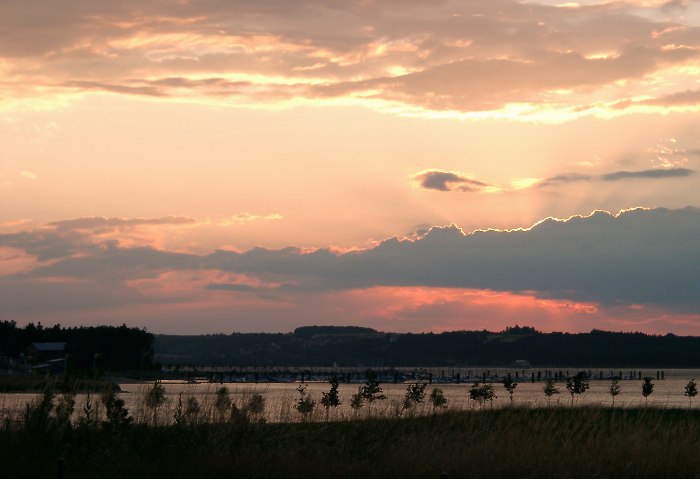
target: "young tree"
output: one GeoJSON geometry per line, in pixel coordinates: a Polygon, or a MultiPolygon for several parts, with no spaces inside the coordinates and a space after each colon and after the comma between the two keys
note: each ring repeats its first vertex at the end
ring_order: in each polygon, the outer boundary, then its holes
{"type": "Polygon", "coordinates": [[[361,391],[362,398],[367,401],[370,405],[377,400],[383,400],[387,397],[383,394],[383,391],[379,384],[377,377],[377,373],[371,369],[368,369],[365,373],[365,384],[362,386],[361,391]]]}
{"type": "Polygon", "coordinates": [[[497,398],[492,385],[487,383],[482,384],[477,381],[472,386],[469,391],[470,399],[475,401],[479,403],[482,409],[486,401],[490,401],[492,403],[493,400],[497,398]]]}
{"type": "Polygon", "coordinates": [[[214,406],[218,414],[219,420],[223,422],[228,412],[230,411],[232,403],[229,394],[227,387],[222,386],[217,390],[216,395],[214,406]]]}
{"type": "Polygon", "coordinates": [[[574,399],[574,395],[579,395],[585,393],[589,388],[588,376],[584,371],[580,371],[572,378],[567,379],[566,387],[569,392],[571,396],[571,405],[573,406],[574,399]]]}
{"type": "Polygon", "coordinates": [[[543,389],[543,391],[548,401],[548,407],[550,404],[552,396],[556,394],[560,394],[560,390],[559,389],[555,387],[555,383],[552,379],[548,379],[543,389]]]}
{"type": "Polygon", "coordinates": [[[262,422],[262,415],[264,411],[265,407],[265,401],[263,396],[259,393],[254,393],[248,401],[244,409],[244,414],[247,416],[251,416],[257,420],[258,422],[262,422]]]}
{"type": "Polygon", "coordinates": [[[158,410],[165,402],[165,389],[160,382],[161,381],[156,381],[148,392],[146,396],[145,403],[147,407],[153,411],[153,425],[157,425],[157,416],[158,410]]]}
{"type": "Polygon", "coordinates": [[[415,405],[422,403],[424,401],[426,384],[424,383],[416,383],[414,384],[409,384],[406,391],[402,405],[402,410],[411,409],[415,405]]]}
{"type": "Polygon", "coordinates": [[[360,389],[360,393],[362,402],[366,401],[369,405],[369,412],[371,415],[371,407],[374,402],[378,400],[382,400],[386,399],[382,389],[379,384],[376,372],[371,369],[367,369],[365,373],[365,384],[360,389]]]}
{"type": "Polygon", "coordinates": [[[362,387],[359,387],[357,393],[353,394],[350,405],[352,409],[356,411],[357,412],[362,407],[364,403],[364,399],[362,393],[362,387]]]}
{"type": "Polygon", "coordinates": [[[615,403],[615,397],[620,394],[621,387],[620,386],[617,380],[613,380],[610,385],[609,388],[609,392],[612,397],[612,407],[614,407],[615,403]]]}
{"type": "Polygon", "coordinates": [[[27,403],[24,420],[25,428],[30,430],[39,431],[45,431],[49,428],[50,416],[54,406],[53,402],[55,394],[51,388],[47,386],[44,390],[40,398],[38,398],[30,404],[27,403]]]}
{"type": "Polygon", "coordinates": [[[82,413],[78,419],[78,423],[79,427],[85,427],[89,428],[94,424],[95,418],[95,414],[90,393],[88,392],[86,396],[85,402],[82,408],[82,413]]]}
{"type": "Polygon", "coordinates": [[[193,424],[197,423],[198,417],[201,410],[201,406],[195,396],[189,396],[186,401],[184,414],[186,420],[188,424],[193,424]]]}
{"type": "Polygon", "coordinates": [[[182,426],[185,422],[185,418],[184,407],[182,397],[182,392],[180,392],[178,396],[178,400],[176,406],[175,412],[173,414],[173,418],[175,426],[182,426]]]}
{"type": "Polygon", "coordinates": [[[326,421],[328,421],[329,415],[329,411],[331,407],[336,408],[341,404],[338,391],[339,385],[337,377],[334,375],[329,379],[330,387],[330,391],[322,393],[321,404],[325,407],[326,411],[326,421]]]}
{"type": "Polygon", "coordinates": [[[686,384],[685,389],[684,395],[689,398],[689,408],[693,409],[692,408],[692,398],[696,396],[697,394],[697,387],[696,383],[694,379],[692,379],[686,384]]]}
{"type": "Polygon", "coordinates": [[[646,377],[643,379],[642,388],[642,394],[645,399],[645,406],[649,405],[648,404],[648,398],[653,392],[654,388],[654,384],[651,379],[650,377],[646,377]]]}
{"type": "Polygon", "coordinates": [[[307,387],[306,385],[301,385],[296,389],[300,395],[299,399],[294,407],[302,416],[302,421],[307,421],[309,416],[313,411],[315,407],[316,403],[306,391],[307,387]]]}
{"type": "Polygon", "coordinates": [[[446,408],[448,401],[444,394],[442,390],[438,388],[433,388],[430,395],[430,401],[432,405],[433,409],[433,413],[435,413],[437,409],[442,408],[446,408]]]}
{"type": "Polygon", "coordinates": [[[518,384],[509,376],[507,376],[503,381],[504,388],[506,389],[509,394],[509,396],[511,404],[513,403],[513,395],[516,388],[518,384]]]}
{"type": "Polygon", "coordinates": [[[128,426],[133,422],[133,418],[129,417],[127,409],[123,400],[117,397],[114,390],[110,389],[101,395],[101,400],[105,408],[105,414],[106,418],[103,424],[105,428],[112,431],[122,429],[128,426]]]}
{"type": "Polygon", "coordinates": [[[54,416],[58,427],[63,430],[70,429],[71,427],[71,419],[75,406],[75,399],[73,394],[64,392],[55,407],[54,416]]]}

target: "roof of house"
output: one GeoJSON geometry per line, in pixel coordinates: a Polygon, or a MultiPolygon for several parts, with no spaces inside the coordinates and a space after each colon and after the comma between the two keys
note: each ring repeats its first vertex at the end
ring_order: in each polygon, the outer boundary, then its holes
{"type": "Polygon", "coordinates": [[[32,346],[38,351],[46,352],[50,352],[65,351],[66,342],[38,342],[36,343],[32,343],[32,346]]]}

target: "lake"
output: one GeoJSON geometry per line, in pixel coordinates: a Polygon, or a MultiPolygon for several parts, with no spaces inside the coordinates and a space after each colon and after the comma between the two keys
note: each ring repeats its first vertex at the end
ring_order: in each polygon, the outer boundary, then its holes
{"type": "MultiPolygon", "coordinates": [[[[339,384],[341,406],[328,412],[331,420],[348,420],[365,417],[395,417],[401,414],[428,414],[432,412],[428,397],[433,388],[441,389],[448,401],[448,410],[463,410],[506,407],[512,404],[530,407],[543,407],[550,406],[571,407],[572,400],[565,386],[565,381],[555,383],[560,392],[549,401],[543,392],[544,381],[536,382],[525,381],[518,383],[511,402],[508,393],[500,382],[493,382],[493,389],[497,396],[495,400],[482,406],[468,398],[472,382],[435,384],[428,384],[426,388],[426,402],[408,411],[402,411],[401,406],[407,387],[406,383],[380,383],[387,399],[375,402],[370,406],[366,405],[358,412],[349,406],[352,395],[357,392],[361,384],[339,384]]],[[[222,386],[227,388],[231,399],[239,408],[243,407],[254,394],[261,394],[265,402],[263,417],[269,422],[300,421],[303,417],[293,408],[300,397],[296,389],[301,383],[206,383],[190,384],[179,381],[162,381],[166,394],[166,401],[157,414],[159,423],[171,422],[181,392],[184,402],[190,396],[195,397],[201,406],[201,417],[216,418],[214,406],[217,390],[222,386]]],[[[673,408],[685,408],[689,406],[688,398],[684,396],[684,389],[689,379],[700,378],[700,370],[694,369],[679,370],[665,370],[665,380],[656,380],[655,370],[645,373],[653,378],[654,391],[648,399],[648,407],[673,408]]],[[[145,405],[145,397],[153,383],[123,381],[119,383],[123,392],[119,393],[130,413],[138,421],[151,420],[153,414],[145,405]]],[[[573,406],[611,406],[612,399],[609,393],[610,380],[591,379],[589,391],[574,397],[573,406]]],[[[0,418],[19,419],[27,403],[36,400],[40,395],[21,393],[0,393],[0,418]]],[[[641,392],[642,380],[620,380],[621,392],[615,399],[615,407],[641,407],[646,404],[641,392]]],[[[318,404],[309,420],[325,420],[326,411],[319,403],[323,392],[330,390],[327,382],[306,382],[307,392],[318,404]]],[[[87,401],[87,394],[77,394],[75,418],[87,401]]],[[[102,407],[94,393],[91,398],[100,416],[102,407]]]]}

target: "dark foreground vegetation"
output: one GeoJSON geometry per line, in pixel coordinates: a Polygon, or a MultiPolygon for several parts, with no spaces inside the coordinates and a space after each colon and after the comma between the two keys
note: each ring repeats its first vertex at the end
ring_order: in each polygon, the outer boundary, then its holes
{"type": "Polygon", "coordinates": [[[512,327],[500,332],[478,331],[459,331],[436,334],[386,333],[367,328],[310,326],[297,328],[293,333],[241,333],[194,336],[157,335],[154,347],[158,359],[165,364],[176,365],[265,366],[320,366],[361,367],[365,366],[404,367],[442,366],[446,367],[483,366],[511,366],[517,360],[526,360],[536,367],[576,366],[583,368],[700,368],[700,337],[595,331],[588,333],[542,333],[530,327],[512,327]]]}
{"type": "Polygon", "coordinates": [[[64,478],[192,478],[439,478],[444,471],[452,478],[500,478],[513,477],[572,478],[613,477],[617,478],[700,477],[700,411],[657,409],[564,408],[530,409],[507,409],[440,413],[424,417],[330,422],[271,424],[242,420],[217,423],[156,426],[115,421],[111,424],[81,421],[77,425],[37,416],[23,424],[5,424],[0,433],[0,460],[4,477],[56,477],[56,458],[64,458],[64,478]]]}
{"type": "Polygon", "coordinates": [[[103,379],[93,379],[78,377],[63,376],[57,377],[49,377],[33,375],[0,375],[0,393],[23,392],[29,392],[40,393],[48,388],[51,388],[58,392],[76,393],[87,392],[102,392],[109,389],[120,391],[119,384],[103,379]]]}

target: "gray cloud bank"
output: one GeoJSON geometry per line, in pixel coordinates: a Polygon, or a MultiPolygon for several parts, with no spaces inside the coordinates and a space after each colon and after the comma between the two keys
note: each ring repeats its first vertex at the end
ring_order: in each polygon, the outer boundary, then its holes
{"type": "Polygon", "coordinates": [[[19,313],[46,305],[46,309],[79,306],[81,294],[89,293],[91,304],[102,301],[106,308],[120,302],[148,302],[154,299],[129,288],[130,281],[154,277],[168,271],[234,273],[259,278],[266,285],[258,287],[215,280],[200,288],[222,294],[254,294],[258,291],[267,298],[379,286],[409,286],[484,289],[534,293],[540,297],[579,300],[611,305],[654,304],[700,314],[700,208],[636,210],[613,215],[603,212],[563,220],[547,219],[526,230],[504,231],[481,231],[465,234],[455,226],[437,227],[418,240],[387,239],[372,249],[338,254],[327,249],[305,252],[296,248],[273,250],[258,248],[243,252],[218,251],[202,256],[162,251],[150,248],[121,248],[114,245],[95,245],[57,230],[0,235],[0,245],[23,249],[29,254],[53,260],[29,270],[0,278],[0,301],[5,313],[19,313]]]}
{"type": "MultiPolygon", "coordinates": [[[[686,178],[694,175],[696,171],[686,168],[664,168],[633,171],[617,171],[599,175],[579,173],[565,173],[548,178],[534,185],[540,188],[570,183],[600,181],[609,182],[632,180],[659,180],[673,178],[686,178]]],[[[420,187],[426,189],[446,192],[450,191],[473,192],[478,192],[493,185],[471,178],[459,173],[439,170],[427,170],[415,175],[411,179],[420,187]]]]}
{"type": "Polygon", "coordinates": [[[686,168],[667,168],[663,169],[654,169],[635,171],[620,171],[599,175],[595,175],[575,173],[568,173],[555,176],[545,180],[539,184],[540,187],[549,186],[557,184],[571,183],[589,181],[604,181],[609,182],[616,181],[642,179],[653,180],[672,178],[684,178],[694,175],[696,171],[686,168]]]}

